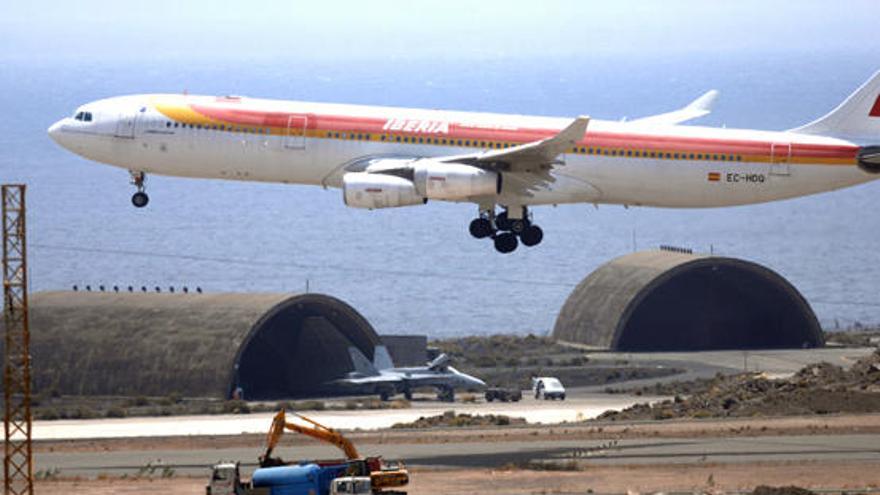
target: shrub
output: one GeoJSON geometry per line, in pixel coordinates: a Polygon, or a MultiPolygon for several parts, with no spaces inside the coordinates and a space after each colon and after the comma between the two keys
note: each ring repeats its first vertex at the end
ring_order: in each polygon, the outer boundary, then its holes
{"type": "Polygon", "coordinates": [[[108,409],[104,415],[108,418],[123,418],[127,416],[127,412],[123,407],[115,406],[108,409]]]}
{"type": "Polygon", "coordinates": [[[250,407],[245,401],[239,400],[229,400],[224,402],[223,409],[223,413],[230,414],[249,414],[251,411],[250,407]]]}

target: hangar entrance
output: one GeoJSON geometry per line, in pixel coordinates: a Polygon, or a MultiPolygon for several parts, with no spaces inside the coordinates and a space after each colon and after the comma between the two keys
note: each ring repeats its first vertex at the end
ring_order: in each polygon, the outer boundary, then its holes
{"type": "Polygon", "coordinates": [[[720,264],[706,264],[672,275],[647,293],[644,298],[632,305],[631,310],[621,320],[614,348],[631,351],[798,348],[822,345],[812,334],[804,331],[811,328],[810,313],[805,313],[791,292],[776,284],[770,284],[759,274],[753,271],[733,268],[720,264]]]}
{"type": "Polygon", "coordinates": [[[317,396],[330,393],[332,389],[328,383],[343,376],[352,369],[348,348],[354,346],[371,359],[379,338],[366,321],[350,307],[327,307],[324,295],[321,300],[309,299],[307,295],[299,297],[295,303],[278,306],[256,324],[241,347],[235,362],[229,390],[230,398],[239,386],[245,400],[269,400],[317,396]]]}
{"type": "Polygon", "coordinates": [[[558,340],[621,351],[680,351],[819,347],[823,345],[823,334],[814,313],[800,293],[786,280],[768,268],[740,259],[697,255],[659,250],[635,253],[617,258],[598,268],[579,284],[566,301],[556,321],[552,336],[558,340]]]}

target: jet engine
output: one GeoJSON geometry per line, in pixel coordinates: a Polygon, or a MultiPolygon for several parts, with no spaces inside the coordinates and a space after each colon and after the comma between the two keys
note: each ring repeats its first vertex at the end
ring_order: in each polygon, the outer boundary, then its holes
{"type": "Polygon", "coordinates": [[[464,200],[471,197],[480,196],[493,196],[501,192],[502,179],[501,174],[468,165],[453,163],[443,163],[430,160],[419,160],[413,163],[413,181],[419,194],[426,198],[444,200],[464,200]]]}
{"type": "Polygon", "coordinates": [[[880,146],[867,146],[860,149],[858,157],[858,167],[869,173],[876,174],[880,173],[880,146]]]}
{"type": "Polygon", "coordinates": [[[427,199],[419,194],[414,184],[409,180],[392,175],[382,174],[374,174],[362,172],[350,172],[343,175],[343,198],[346,205],[350,207],[371,209],[406,206],[426,203],[427,199]]]}

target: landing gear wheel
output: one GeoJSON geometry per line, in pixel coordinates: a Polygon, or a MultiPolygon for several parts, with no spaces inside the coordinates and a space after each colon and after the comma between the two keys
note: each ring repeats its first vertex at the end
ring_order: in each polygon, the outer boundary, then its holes
{"type": "Polygon", "coordinates": [[[542,241],[543,237],[543,232],[541,228],[535,225],[531,225],[524,230],[520,235],[520,240],[524,245],[529,247],[538,245],[542,241]]]}
{"type": "Polygon", "coordinates": [[[131,199],[133,205],[138,208],[142,208],[146,206],[149,202],[149,198],[147,194],[143,191],[139,191],[134,193],[131,199]]]}
{"type": "Polygon", "coordinates": [[[504,234],[497,235],[494,239],[494,245],[497,251],[501,253],[508,253],[513,252],[516,248],[518,244],[517,238],[515,234],[509,233],[502,233],[504,234]]]}
{"type": "Polygon", "coordinates": [[[498,230],[505,231],[509,231],[511,226],[508,219],[508,215],[506,211],[505,211],[498,214],[495,219],[495,224],[498,230]]]}
{"type": "Polygon", "coordinates": [[[442,388],[438,393],[438,400],[445,402],[454,402],[455,396],[454,389],[450,388],[442,388]]]}
{"type": "Polygon", "coordinates": [[[470,223],[469,230],[470,234],[475,238],[480,239],[488,237],[492,235],[493,231],[492,225],[490,221],[486,218],[476,218],[470,223]]]}
{"type": "Polygon", "coordinates": [[[413,399],[413,395],[411,390],[407,389],[405,390],[404,391],[404,396],[406,400],[411,400],[413,399]]]}

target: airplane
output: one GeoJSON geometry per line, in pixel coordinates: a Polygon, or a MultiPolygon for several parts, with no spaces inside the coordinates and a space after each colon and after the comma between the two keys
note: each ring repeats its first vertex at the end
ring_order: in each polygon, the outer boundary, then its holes
{"type": "Polygon", "coordinates": [[[81,105],[72,115],[53,124],[47,132],[61,146],[88,159],[129,170],[134,187],[133,206],[145,207],[149,200],[145,190],[146,174],[314,185],[341,189],[343,202],[350,207],[372,209],[420,205],[432,200],[475,203],[478,210],[468,229],[472,237],[492,239],[498,252],[512,253],[518,245],[535,246],[545,237],[529,209],[534,206],[576,203],[685,208],[718,207],[766,202],[834,190],[880,178],[880,71],[835,109],[811,123],[782,132],[677,125],[709,113],[718,92],[712,90],[679,110],[629,121],[598,121],[582,115],[575,119],[256,99],[234,96],[147,94],[109,98],[81,105]]]}
{"type": "Polygon", "coordinates": [[[397,393],[403,393],[407,400],[411,400],[414,389],[425,387],[435,388],[438,392],[438,399],[450,402],[454,401],[455,389],[476,390],[485,389],[486,384],[480,379],[457,370],[449,364],[451,360],[447,354],[441,354],[424,366],[416,367],[395,367],[387,348],[381,345],[374,348],[374,359],[372,363],[355,347],[348,348],[354,370],[344,377],[333,381],[333,385],[366,393],[377,393],[384,402],[397,393]]]}

